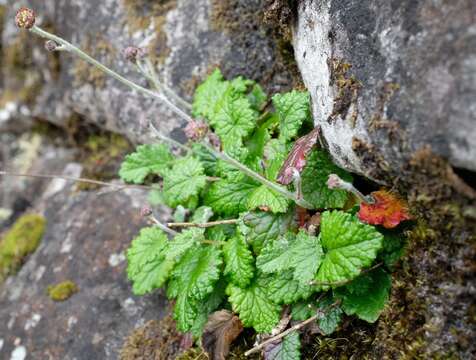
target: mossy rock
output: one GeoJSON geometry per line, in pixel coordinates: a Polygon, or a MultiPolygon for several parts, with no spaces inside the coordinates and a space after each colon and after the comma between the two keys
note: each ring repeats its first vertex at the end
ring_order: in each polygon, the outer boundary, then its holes
{"type": "Polygon", "coordinates": [[[47,290],[49,297],[54,301],[64,301],[70,298],[74,294],[78,292],[79,290],[77,286],[74,282],[68,280],[57,284],[49,286],[47,290]]]}
{"type": "Polygon", "coordinates": [[[15,272],[19,269],[25,258],[27,256],[35,251],[40,244],[46,225],[46,221],[43,216],[36,214],[26,214],[19,218],[8,232],[4,236],[0,243],[0,283],[4,280],[5,277],[15,272]]]}

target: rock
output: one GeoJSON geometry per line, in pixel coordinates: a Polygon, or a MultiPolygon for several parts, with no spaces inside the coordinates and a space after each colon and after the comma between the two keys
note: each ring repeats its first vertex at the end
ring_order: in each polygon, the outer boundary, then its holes
{"type": "MultiPolygon", "coordinates": [[[[170,0],[155,2],[148,1],[114,0],[91,2],[80,0],[67,1],[43,0],[31,0],[24,3],[34,9],[38,15],[37,23],[69,40],[128,78],[147,86],[145,79],[124,58],[122,52],[128,45],[137,45],[148,49],[159,73],[164,82],[189,101],[195,87],[214,67],[219,66],[227,77],[242,75],[261,81],[269,92],[274,92],[290,87],[292,80],[290,70],[286,68],[278,47],[271,35],[272,29],[262,23],[264,0],[170,0]]],[[[22,100],[10,117],[35,116],[65,126],[72,114],[77,113],[104,128],[124,134],[133,140],[147,140],[146,123],[152,120],[165,132],[169,132],[177,139],[182,139],[183,122],[164,105],[136,93],[114,79],[107,77],[97,70],[66,53],[47,53],[43,46],[43,41],[16,28],[12,20],[17,7],[16,1],[10,0],[3,34],[4,98],[0,103],[0,110],[13,92],[22,100]]]]}
{"type": "Polygon", "coordinates": [[[294,41],[296,58],[305,84],[312,94],[315,123],[321,127],[324,139],[336,161],[342,166],[378,180],[384,180],[385,174],[398,175],[416,151],[429,145],[435,154],[447,159],[455,167],[476,170],[476,39],[476,3],[471,0],[444,2],[425,0],[413,1],[335,0],[315,1],[307,0],[299,3],[294,41]],[[368,160],[368,152],[378,154],[380,164],[368,160]]]}
{"type": "Polygon", "coordinates": [[[125,339],[133,329],[164,316],[167,310],[165,295],[159,292],[143,297],[133,296],[125,271],[125,251],[133,237],[144,224],[139,210],[146,194],[137,190],[105,192],[96,191],[84,192],[72,192],[72,187],[58,179],[50,183],[42,198],[36,205],[37,210],[42,210],[48,222],[46,232],[37,251],[31,256],[17,275],[9,278],[0,290],[0,352],[0,359],[26,358],[37,359],[117,359],[125,339]],[[66,281],[74,283],[78,291],[62,302],[53,301],[48,294],[48,288],[66,281]]]}

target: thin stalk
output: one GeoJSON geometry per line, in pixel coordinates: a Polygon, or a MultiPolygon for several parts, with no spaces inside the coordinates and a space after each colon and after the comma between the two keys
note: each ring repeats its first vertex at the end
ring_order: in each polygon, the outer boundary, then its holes
{"type": "Polygon", "coordinates": [[[169,228],[160,222],[157,218],[152,215],[147,216],[150,220],[152,222],[156,225],[155,226],[167,233],[173,236],[177,235],[178,233],[175,231],[169,228]]]}
{"type": "Polygon", "coordinates": [[[236,219],[230,219],[228,220],[222,220],[204,223],[183,222],[172,223],[168,223],[167,226],[170,227],[191,227],[206,228],[220,225],[231,224],[235,224],[240,220],[236,219]]]}
{"type": "Polygon", "coordinates": [[[64,50],[73,53],[85,61],[134,90],[140,92],[164,102],[173,112],[186,121],[190,121],[193,119],[164,96],[141,86],[129,80],[107,67],[64,39],[48,32],[34,25],[30,30],[33,33],[41,37],[54,41],[64,47],[64,50]]]}
{"type": "Polygon", "coordinates": [[[84,178],[78,178],[69,176],[49,174],[27,173],[17,173],[4,171],[0,171],[0,176],[25,177],[33,178],[54,179],[61,179],[69,181],[79,182],[93,184],[103,186],[111,187],[115,187],[120,189],[125,188],[131,188],[145,190],[149,190],[153,188],[151,186],[141,185],[135,185],[119,184],[111,183],[95,180],[84,178]]]}

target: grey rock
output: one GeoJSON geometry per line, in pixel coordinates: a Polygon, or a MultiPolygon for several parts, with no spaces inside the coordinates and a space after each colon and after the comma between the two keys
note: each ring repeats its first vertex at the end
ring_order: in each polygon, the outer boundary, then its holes
{"type": "MultiPolygon", "coordinates": [[[[229,0],[225,1],[209,0],[172,0],[159,2],[116,0],[90,2],[81,0],[66,1],[46,0],[32,0],[23,2],[38,13],[38,24],[49,29],[85,49],[100,60],[120,73],[146,87],[146,80],[123,57],[122,50],[132,44],[148,48],[151,54],[158,59],[157,71],[164,82],[189,102],[194,88],[214,67],[219,66],[227,77],[242,75],[265,82],[266,89],[272,92],[289,88],[291,76],[279,61],[278,49],[270,35],[270,29],[261,22],[264,0],[229,0]]],[[[10,0],[3,37],[4,49],[19,45],[28,52],[22,57],[28,59],[28,72],[22,79],[17,73],[4,70],[4,86],[6,90],[24,87],[35,79],[42,85],[28,112],[28,116],[40,117],[64,126],[73,113],[77,113],[106,129],[121,133],[133,140],[146,141],[149,136],[146,124],[152,120],[163,132],[172,133],[178,140],[183,134],[180,130],[184,123],[164,105],[136,93],[114,79],[105,77],[68,54],[62,53],[58,57],[46,53],[41,42],[21,33],[11,21],[18,6],[16,1],[10,0]]],[[[11,116],[22,116],[18,113],[11,116]]]]}
{"type": "MultiPolygon", "coordinates": [[[[42,211],[48,222],[46,232],[38,249],[28,260],[18,274],[9,278],[0,289],[0,359],[10,359],[15,354],[26,354],[26,358],[37,359],[116,359],[127,335],[135,328],[144,325],[147,321],[160,319],[167,311],[165,296],[160,292],[144,297],[133,296],[125,271],[125,251],[133,237],[144,224],[139,211],[145,193],[136,191],[101,193],[97,191],[73,193],[71,187],[58,179],[51,182],[36,205],[36,209],[42,211]],[[47,294],[47,287],[67,280],[73,281],[80,290],[64,302],[54,302],[47,294]]],[[[69,164],[65,170],[75,175],[80,169],[77,164],[69,164]]]]}
{"type": "Polygon", "coordinates": [[[340,165],[378,180],[383,178],[376,170],[376,162],[366,161],[364,152],[357,150],[370,149],[382,159],[386,173],[398,174],[415,151],[428,146],[438,155],[448,159],[453,166],[476,171],[476,3],[471,0],[446,1],[423,0],[388,1],[372,0],[313,1],[300,1],[294,40],[296,57],[305,83],[312,95],[315,124],[320,126],[326,143],[335,159],[340,165]],[[346,72],[345,63],[351,66],[346,72]]]}

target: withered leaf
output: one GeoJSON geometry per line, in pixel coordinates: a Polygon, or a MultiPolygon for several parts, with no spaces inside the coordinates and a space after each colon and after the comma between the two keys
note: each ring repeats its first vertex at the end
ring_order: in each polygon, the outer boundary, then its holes
{"type": "Polygon", "coordinates": [[[209,316],[208,321],[204,329],[202,337],[202,345],[210,360],[225,360],[229,352],[230,345],[239,335],[243,330],[243,326],[239,318],[231,312],[227,310],[221,310],[213,313],[209,316]]]}
{"type": "Polygon", "coordinates": [[[317,127],[308,134],[298,139],[293,146],[291,151],[282,166],[278,175],[277,180],[280,184],[287,185],[291,183],[293,179],[293,174],[296,169],[300,174],[306,164],[306,158],[312,149],[316,144],[318,139],[319,129],[317,127]]]}
{"type": "Polygon", "coordinates": [[[381,225],[386,228],[389,229],[396,227],[403,221],[411,219],[406,203],[401,199],[389,192],[384,190],[373,192],[371,194],[375,201],[375,204],[369,204],[363,203],[360,205],[360,209],[357,215],[361,221],[365,222],[372,225],[381,225]]]}

